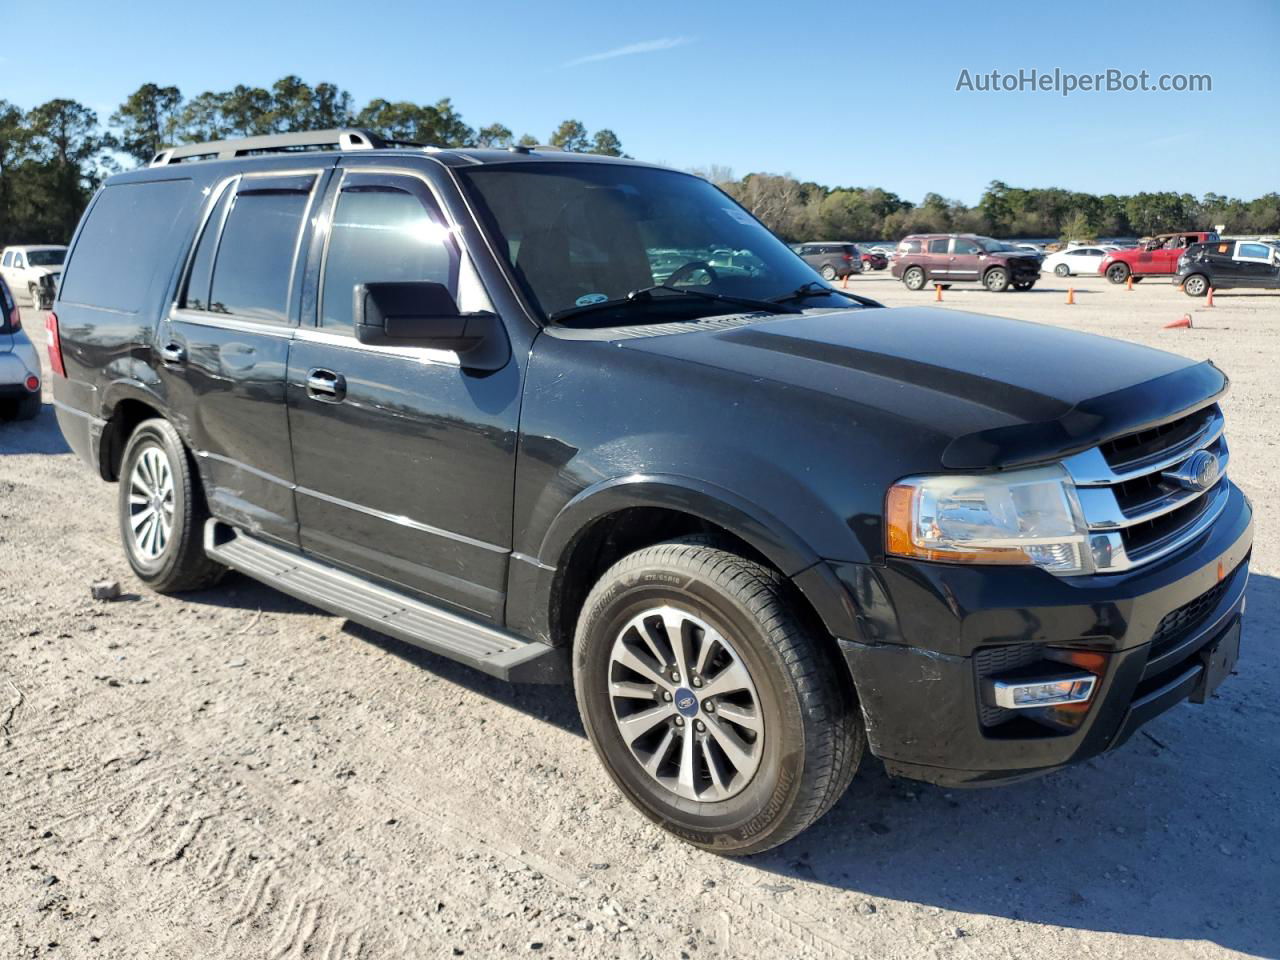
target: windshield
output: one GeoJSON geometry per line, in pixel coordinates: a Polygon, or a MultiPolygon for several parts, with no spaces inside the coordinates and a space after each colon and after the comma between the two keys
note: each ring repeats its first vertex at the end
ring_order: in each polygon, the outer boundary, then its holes
{"type": "Polygon", "coordinates": [[[27,254],[27,261],[29,266],[55,266],[63,264],[65,253],[64,248],[54,250],[30,250],[27,254]]]}
{"type": "MultiPolygon", "coordinates": [[[[816,273],[754,218],[714,186],[698,177],[660,169],[601,163],[538,163],[488,166],[461,171],[507,259],[545,315],[626,297],[629,293],[659,284],[689,291],[760,300],[785,296],[817,278],[816,273]]],[[[700,297],[698,310],[728,312],[721,303],[700,297]]]]}

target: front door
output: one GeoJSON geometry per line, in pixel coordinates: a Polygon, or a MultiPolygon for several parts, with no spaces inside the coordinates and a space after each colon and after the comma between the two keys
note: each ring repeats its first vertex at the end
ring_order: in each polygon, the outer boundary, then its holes
{"type": "Polygon", "coordinates": [[[949,261],[949,275],[951,279],[962,280],[976,280],[980,272],[980,255],[984,253],[981,247],[973,240],[962,237],[952,238],[952,251],[949,261]]]}
{"type": "Polygon", "coordinates": [[[325,203],[330,230],[311,247],[312,326],[300,330],[289,357],[288,400],[301,544],[309,553],[398,587],[494,620],[501,619],[512,528],[520,373],[514,362],[491,374],[465,370],[451,351],[361,345],[353,336],[353,289],[356,284],[383,281],[434,281],[447,285],[464,312],[492,309],[472,266],[424,179],[362,167],[341,171],[325,203]]]}
{"type": "Polygon", "coordinates": [[[286,365],[298,307],[295,261],[322,172],[316,171],[244,175],[225,182],[214,200],[189,263],[175,308],[159,326],[156,344],[162,381],[172,410],[191,411],[186,430],[198,460],[212,514],[252,533],[288,544],[298,543],[285,395],[286,365]]]}

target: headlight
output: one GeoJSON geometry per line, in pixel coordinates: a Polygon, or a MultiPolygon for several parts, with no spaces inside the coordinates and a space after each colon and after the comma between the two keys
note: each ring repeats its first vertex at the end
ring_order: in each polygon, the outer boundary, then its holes
{"type": "Polygon", "coordinates": [[[1086,573],[1085,545],[1088,533],[1075,489],[1062,466],[1052,466],[990,475],[921,477],[904,479],[889,490],[886,506],[886,546],[888,554],[934,561],[960,563],[1034,565],[1060,576],[1086,573]]]}

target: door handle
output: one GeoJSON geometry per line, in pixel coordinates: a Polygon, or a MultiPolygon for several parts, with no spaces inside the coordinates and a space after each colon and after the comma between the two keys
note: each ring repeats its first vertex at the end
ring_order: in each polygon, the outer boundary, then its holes
{"type": "Polygon", "coordinates": [[[307,376],[306,383],[308,395],[313,399],[325,402],[339,402],[344,398],[346,389],[345,377],[330,370],[316,368],[309,371],[307,376]]]}
{"type": "Polygon", "coordinates": [[[160,347],[159,353],[163,362],[172,364],[176,364],[185,362],[186,356],[186,351],[184,346],[179,343],[171,341],[160,347]]]}

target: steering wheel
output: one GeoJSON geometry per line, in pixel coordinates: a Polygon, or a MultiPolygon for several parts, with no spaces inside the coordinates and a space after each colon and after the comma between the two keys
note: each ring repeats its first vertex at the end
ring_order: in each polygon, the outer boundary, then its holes
{"type": "Polygon", "coordinates": [[[708,285],[717,281],[718,276],[713,268],[706,261],[692,261],[684,264],[676,269],[665,281],[664,286],[673,286],[693,273],[700,269],[706,273],[708,279],[700,285],[708,285]]]}

